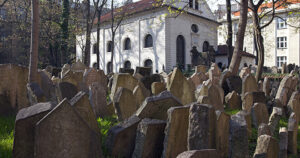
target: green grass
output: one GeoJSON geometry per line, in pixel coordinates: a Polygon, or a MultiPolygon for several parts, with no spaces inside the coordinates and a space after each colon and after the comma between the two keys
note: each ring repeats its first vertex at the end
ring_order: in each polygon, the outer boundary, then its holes
{"type": "Polygon", "coordinates": [[[14,128],[15,116],[0,116],[0,157],[3,158],[11,158],[12,156],[13,143],[14,137],[13,132],[14,134],[14,128]]]}
{"type": "Polygon", "coordinates": [[[225,112],[226,113],[229,115],[234,115],[236,114],[241,110],[237,109],[227,109],[226,107],[225,112]]]}

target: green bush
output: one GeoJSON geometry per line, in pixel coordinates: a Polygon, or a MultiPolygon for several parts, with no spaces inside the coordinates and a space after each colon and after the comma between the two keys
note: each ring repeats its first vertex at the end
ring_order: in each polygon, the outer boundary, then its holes
{"type": "Polygon", "coordinates": [[[11,158],[12,156],[13,143],[14,137],[14,130],[15,116],[0,116],[0,157],[3,158],[11,158]]]}

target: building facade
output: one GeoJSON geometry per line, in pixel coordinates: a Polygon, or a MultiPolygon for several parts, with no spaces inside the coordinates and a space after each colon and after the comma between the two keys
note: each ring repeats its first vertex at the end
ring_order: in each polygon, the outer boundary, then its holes
{"type": "MultiPolygon", "coordinates": [[[[103,21],[101,25],[100,36],[100,68],[107,73],[111,72],[109,64],[115,64],[113,72],[118,72],[120,68],[134,68],[138,66],[151,66],[154,72],[169,72],[176,66],[180,65],[186,68],[191,64],[191,57],[190,52],[194,46],[200,52],[207,51],[208,47],[213,46],[216,50],[217,46],[217,29],[219,25],[207,4],[203,2],[193,0],[177,2],[169,5],[162,5],[159,7],[154,7],[155,0],[144,0],[126,5],[125,7],[130,9],[130,14],[126,16],[117,30],[115,38],[114,59],[113,63],[111,63],[111,47],[112,43],[111,26],[111,22],[109,21],[110,13],[106,15],[102,16],[103,21]],[[184,13],[178,14],[171,14],[168,9],[176,10],[179,8],[186,8],[184,13]]],[[[85,42],[85,35],[77,36],[76,58],[82,61],[85,42]]],[[[96,34],[96,30],[92,31],[91,67],[96,64],[97,57],[95,53],[96,34]]]]}
{"type": "MultiPolygon", "coordinates": [[[[300,23],[300,18],[299,14],[300,6],[300,1],[292,1],[292,3],[286,7],[281,7],[277,8],[275,13],[275,17],[271,24],[266,27],[262,30],[262,33],[264,40],[265,55],[264,66],[270,67],[274,66],[281,67],[282,63],[300,65],[300,33],[299,29],[300,23]]],[[[256,56],[253,33],[253,26],[252,21],[250,15],[248,21],[244,41],[244,50],[256,56]]],[[[220,21],[222,24],[218,30],[218,44],[221,45],[226,44],[227,34],[227,23],[225,19],[221,19],[220,21]]],[[[238,28],[239,12],[235,12],[232,17],[233,21],[233,30],[234,34],[233,38],[234,44],[238,28]]],[[[267,23],[272,17],[268,16],[261,21],[262,25],[267,23]]],[[[271,9],[267,6],[260,9],[267,11],[271,9]]]]}

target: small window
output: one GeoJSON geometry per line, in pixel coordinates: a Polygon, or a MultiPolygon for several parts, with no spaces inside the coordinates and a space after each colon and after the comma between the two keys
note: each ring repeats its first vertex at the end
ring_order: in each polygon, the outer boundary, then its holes
{"type": "Polygon", "coordinates": [[[199,10],[199,4],[197,0],[195,0],[195,9],[198,10],[199,10]]]}
{"type": "Polygon", "coordinates": [[[153,62],[151,61],[153,60],[147,59],[144,63],[144,67],[152,67],[153,62]]]}
{"type": "Polygon", "coordinates": [[[111,73],[112,72],[111,67],[111,62],[108,62],[107,65],[107,74],[111,73]]]}
{"type": "Polygon", "coordinates": [[[281,64],[286,64],[287,62],[287,57],[285,56],[278,56],[277,59],[277,67],[281,67],[283,65],[281,64]]]}
{"type": "Polygon", "coordinates": [[[124,64],[124,68],[127,69],[131,69],[131,62],[130,61],[126,61],[124,64]]]}
{"type": "Polygon", "coordinates": [[[96,69],[98,68],[97,64],[98,65],[97,63],[93,63],[93,68],[97,68],[96,69]]]}
{"type": "Polygon", "coordinates": [[[282,49],[287,48],[287,37],[277,37],[277,47],[278,49],[282,49]]]}
{"type": "Polygon", "coordinates": [[[97,54],[97,44],[94,44],[93,47],[93,54],[97,54]]]}
{"type": "Polygon", "coordinates": [[[197,25],[196,24],[192,24],[191,29],[194,33],[197,33],[199,30],[197,25]]]}
{"type": "Polygon", "coordinates": [[[277,29],[283,29],[287,28],[286,21],[286,19],[285,18],[281,19],[282,18],[277,18],[277,29]]]}
{"type": "Polygon", "coordinates": [[[124,42],[124,50],[131,50],[131,42],[129,38],[126,38],[124,42]]]}
{"type": "Polygon", "coordinates": [[[203,44],[203,52],[207,52],[209,49],[209,42],[205,41],[203,44]]]}
{"type": "Polygon", "coordinates": [[[153,47],[153,40],[151,35],[149,34],[147,35],[146,35],[145,39],[145,43],[144,47],[146,48],[153,47]]]}
{"type": "Polygon", "coordinates": [[[107,52],[111,52],[112,50],[112,41],[109,41],[107,44],[107,52]]]}
{"type": "Polygon", "coordinates": [[[193,8],[193,0],[189,0],[189,7],[192,8],[193,8]]]}

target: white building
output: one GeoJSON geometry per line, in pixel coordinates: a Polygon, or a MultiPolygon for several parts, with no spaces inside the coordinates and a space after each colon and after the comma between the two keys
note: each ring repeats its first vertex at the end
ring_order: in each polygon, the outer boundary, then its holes
{"type": "MultiPolygon", "coordinates": [[[[115,41],[114,68],[114,72],[118,72],[120,68],[129,67],[134,68],[137,66],[152,66],[154,72],[171,71],[177,65],[184,65],[186,68],[191,62],[190,50],[195,46],[199,52],[206,51],[209,45],[217,49],[217,29],[219,25],[207,4],[201,0],[197,1],[193,0],[186,1],[182,0],[178,2],[170,4],[167,0],[165,5],[156,6],[157,0],[144,0],[126,5],[124,8],[128,14],[121,24],[116,33],[115,41]],[[181,14],[170,14],[168,8],[174,11],[179,10],[176,8],[185,8],[185,12],[181,14]]],[[[110,13],[101,17],[102,24],[100,34],[100,68],[106,72],[110,71],[107,66],[111,64],[111,50],[110,46],[111,40],[111,30],[110,13]]],[[[77,59],[82,60],[83,58],[82,54],[85,40],[85,35],[81,36],[77,36],[76,53],[77,59]]],[[[92,33],[91,66],[96,65],[96,55],[93,51],[98,48],[93,47],[96,42],[96,30],[94,29],[92,33]]]]}
{"type": "MultiPolygon", "coordinates": [[[[300,17],[299,13],[300,7],[300,0],[288,0],[292,3],[286,7],[279,7],[276,11],[276,16],[271,24],[262,30],[263,38],[264,36],[265,58],[264,65],[269,67],[276,66],[280,67],[283,63],[300,65],[300,31],[296,28],[291,26],[300,26],[300,17]],[[295,11],[299,14],[290,14],[295,11]],[[286,19],[287,23],[281,19],[281,18],[286,19]]],[[[244,50],[255,55],[256,53],[254,44],[253,31],[251,16],[249,16],[244,42],[244,50]]],[[[227,23],[225,19],[221,20],[222,26],[219,27],[218,32],[218,44],[221,45],[226,44],[227,34],[227,23]]],[[[233,13],[233,29],[234,35],[233,40],[235,41],[238,28],[239,12],[233,13]]],[[[266,4],[260,9],[266,12],[270,10],[270,4],[266,4]]],[[[268,22],[271,17],[269,16],[264,18],[261,23],[264,24],[268,22]]]]}

